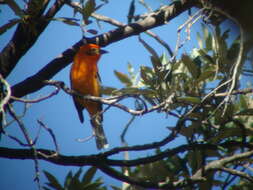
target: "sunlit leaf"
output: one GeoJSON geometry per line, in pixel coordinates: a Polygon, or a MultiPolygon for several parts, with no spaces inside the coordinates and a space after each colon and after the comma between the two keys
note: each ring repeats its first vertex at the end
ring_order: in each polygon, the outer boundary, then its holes
{"type": "Polygon", "coordinates": [[[203,49],[203,41],[199,33],[200,32],[197,32],[197,36],[196,36],[198,44],[200,49],[203,49]]]}
{"type": "Polygon", "coordinates": [[[106,86],[102,86],[100,89],[101,94],[108,95],[113,95],[117,90],[117,88],[106,86]]]}
{"type": "Polygon", "coordinates": [[[146,95],[152,95],[156,92],[150,89],[142,89],[131,87],[126,87],[128,88],[124,88],[117,90],[117,93],[121,92],[119,93],[124,94],[136,94],[141,95],[139,94],[146,95]]]}
{"type": "Polygon", "coordinates": [[[165,53],[164,52],[160,58],[160,63],[164,66],[166,66],[168,63],[168,59],[165,53]]]}
{"type": "Polygon", "coordinates": [[[54,20],[62,22],[69,25],[75,26],[79,26],[79,24],[75,21],[78,21],[78,19],[64,17],[60,17],[59,18],[55,18],[51,19],[54,20]]]}
{"type": "Polygon", "coordinates": [[[142,81],[143,79],[144,84],[149,85],[153,85],[153,82],[155,78],[154,73],[152,69],[152,68],[145,66],[141,66],[140,70],[140,74],[142,81]]]}
{"type": "Polygon", "coordinates": [[[155,56],[150,56],[151,61],[154,69],[157,75],[161,74],[160,71],[162,65],[161,64],[160,59],[155,56]]]}
{"type": "Polygon", "coordinates": [[[131,79],[125,74],[115,70],[114,73],[121,82],[127,86],[132,86],[133,85],[131,79]]]}
{"type": "Polygon", "coordinates": [[[209,32],[205,24],[201,24],[202,29],[203,33],[203,36],[206,41],[209,35],[209,32]]]}
{"type": "Polygon", "coordinates": [[[132,75],[134,74],[134,69],[132,65],[133,64],[128,63],[127,66],[129,74],[132,75]]]}
{"type": "Polygon", "coordinates": [[[91,15],[95,10],[96,6],[96,4],[95,0],[88,0],[83,7],[82,12],[84,22],[87,26],[89,24],[89,20],[88,20],[91,15]]]}
{"type": "Polygon", "coordinates": [[[180,101],[189,103],[194,104],[200,104],[201,103],[201,99],[198,97],[192,97],[188,96],[186,97],[178,97],[177,100],[180,101]]]}

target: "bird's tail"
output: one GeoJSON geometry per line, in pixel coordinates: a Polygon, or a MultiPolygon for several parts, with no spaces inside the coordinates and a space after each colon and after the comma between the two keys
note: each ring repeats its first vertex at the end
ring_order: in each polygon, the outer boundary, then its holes
{"type": "Polygon", "coordinates": [[[108,148],[109,147],[108,142],[105,135],[102,124],[102,116],[100,114],[96,114],[91,117],[92,118],[91,120],[91,124],[93,128],[93,131],[95,135],[96,144],[98,149],[108,148]]]}

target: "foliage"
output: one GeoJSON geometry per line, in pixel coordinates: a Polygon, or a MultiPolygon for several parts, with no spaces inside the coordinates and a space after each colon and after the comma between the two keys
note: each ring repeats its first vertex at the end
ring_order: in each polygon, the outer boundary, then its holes
{"type": "MultiPolygon", "coordinates": [[[[115,77],[122,83],[122,89],[111,86],[102,86],[102,94],[109,96],[105,99],[95,101],[108,101],[103,103],[109,104],[108,108],[115,106],[135,116],[147,114],[153,111],[160,113],[165,113],[168,118],[176,119],[176,124],[167,126],[168,136],[159,142],[129,147],[121,147],[102,153],[85,157],[88,165],[94,165],[81,176],[82,172],[81,168],[74,174],[70,171],[67,175],[62,186],[54,175],[46,171],[44,173],[48,181],[43,187],[46,190],[90,190],[107,190],[101,178],[94,180],[97,169],[125,182],[122,187],[110,186],[116,190],[144,190],[148,185],[153,188],[170,189],[169,187],[185,189],[211,189],[215,188],[236,190],[240,188],[245,189],[251,189],[253,183],[252,172],[252,153],[248,156],[242,156],[251,151],[253,146],[253,110],[252,83],[245,84],[244,76],[252,76],[252,68],[248,69],[247,64],[249,60],[250,49],[244,48],[243,32],[235,38],[229,29],[225,30],[224,25],[210,26],[206,18],[201,26],[201,32],[196,32],[196,47],[188,53],[181,53],[180,48],[185,45],[179,39],[173,55],[159,51],[139,36],[139,42],[150,55],[150,62],[136,69],[132,64],[128,63],[126,72],[114,70],[115,77]],[[107,158],[122,152],[155,149],[153,154],[137,159],[114,160],[107,158]],[[135,109],[129,109],[120,101],[130,97],[135,100],[135,109]],[[170,147],[169,143],[180,137],[184,140],[185,144],[170,147]],[[120,172],[112,167],[114,163],[122,169],[120,172]],[[95,163],[91,158],[100,161],[95,163]],[[137,160],[139,164],[134,164],[137,160]]],[[[120,27],[120,35],[125,27],[133,29],[137,24],[133,23],[140,20],[144,22],[146,15],[136,15],[137,9],[137,1],[133,0],[130,3],[127,19],[129,25],[125,26],[117,21],[94,13],[109,1],[81,0],[76,4],[71,1],[65,1],[66,4],[73,8],[74,17],[57,17],[53,15],[45,20],[40,17],[47,8],[47,1],[29,1],[28,10],[21,9],[19,4],[12,0],[3,1],[14,11],[15,17],[0,27],[0,34],[4,33],[14,26],[19,25],[25,29],[29,28],[29,37],[39,36],[37,19],[44,22],[58,21],[66,24],[70,27],[80,27],[84,37],[88,33],[96,36],[97,32],[94,28],[87,28],[95,19],[100,27],[100,20],[120,27]],[[77,13],[81,16],[82,21],[76,18],[77,13]]],[[[10,101],[18,100],[1,92],[1,113],[0,117],[1,123],[1,133],[22,145],[32,149],[29,159],[35,159],[35,169],[39,158],[54,162],[60,161],[56,141],[51,129],[43,125],[41,126],[48,131],[56,145],[56,157],[49,155],[44,156],[34,148],[38,137],[35,138],[34,142],[30,139],[25,127],[21,121],[8,106],[4,107],[3,100],[10,101]],[[28,144],[23,143],[14,136],[5,132],[4,119],[5,110],[9,111],[10,115],[18,123],[28,144]]],[[[145,32],[158,41],[167,49],[162,40],[150,31],[145,32]]],[[[8,91],[1,74],[1,91],[8,91]]],[[[55,87],[59,90],[45,98],[49,98],[58,93],[60,89],[65,89],[62,84],[55,87]]],[[[164,7],[146,17],[152,18],[159,14],[164,7]]],[[[68,55],[65,61],[73,57],[75,46],[68,55]]],[[[187,33],[196,19],[187,25],[187,33]]],[[[148,6],[145,2],[140,0],[141,4],[150,11],[148,6]]],[[[175,0],[170,2],[178,4],[184,1],[175,0]]],[[[110,43],[116,41],[121,38],[116,36],[110,43]]],[[[200,18],[210,13],[202,12],[200,18]]],[[[106,45],[108,38],[100,43],[106,45]]],[[[97,41],[101,36],[93,37],[97,41]]],[[[63,64],[56,61],[58,67],[63,64]]],[[[30,41],[22,39],[26,44],[30,41]]],[[[67,92],[73,96],[73,92],[67,92]]],[[[26,49],[23,45],[21,50],[26,49]]],[[[33,45],[32,42],[28,49],[33,45]]]]}
{"type": "MultiPolygon", "coordinates": [[[[229,89],[229,85],[220,86],[230,77],[232,65],[238,56],[240,46],[238,37],[232,41],[230,47],[228,44],[229,34],[229,30],[222,32],[220,28],[216,27],[213,34],[208,30],[206,25],[202,25],[202,35],[198,32],[198,40],[199,48],[193,49],[190,55],[183,54],[180,59],[175,62],[169,60],[164,53],[158,58],[153,55],[158,54],[153,48],[145,46],[149,52],[155,52],[151,57],[152,67],[148,66],[141,66],[139,73],[134,74],[132,66],[128,66],[128,75],[115,71],[116,77],[121,81],[125,88],[113,92],[126,94],[130,94],[134,91],[135,93],[142,94],[143,98],[152,105],[156,105],[164,101],[172,93],[176,93],[176,97],[172,105],[165,111],[170,112],[172,111],[179,116],[183,116],[187,115],[179,132],[185,139],[189,143],[207,143],[214,144],[234,142],[245,142],[252,143],[253,128],[253,105],[252,96],[242,94],[232,98],[233,103],[227,105],[222,103],[227,95],[219,96],[217,94],[225,92],[229,89]],[[207,98],[214,89],[217,96],[214,98],[207,98]],[[139,80],[136,79],[140,76],[139,80]]],[[[167,159],[136,167],[130,175],[143,179],[156,182],[167,181],[177,181],[185,177],[189,177],[203,167],[203,163],[209,163],[215,159],[219,160],[227,155],[233,155],[243,150],[243,148],[237,147],[229,147],[215,150],[191,150],[182,156],[176,155],[167,159]]],[[[213,173],[208,174],[206,182],[199,183],[199,188],[218,186],[221,187],[228,182],[231,176],[225,180],[215,176],[213,173]]],[[[240,187],[245,186],[245,189],[249,184],[242,181],[240,187]]],[[[237,88],[242,84],[237,83],[237,88]]],[[[246,61],[244,56],[242,61],[246,61]]],[[[140,189],[135,186],[134,189],[140,189]]],[[[232,189],[236,189],[235,185],[232,189]]],[[[170,129],[175,131],[175,128],[170,129]]]]}
{"type": "Polygon", "coordinates": [[[97,170],[95,167],[91,167],[84,173],[82,178],[80,179],[82,173],[82,169],[81,168],[74,174],[70,171],[67,175],[65,179],[64,185],[62,186],[55,177],[50,173],[46,171],[44,171],[45,176],[47,177],[48,181],[46,184],[48,186],[43,186],[44,190],[106,190],[106,187],[102,186],[103,184],[103,182],[101,178],[99,178],[94,181],[92,181],[95,175],[97,170]]]}

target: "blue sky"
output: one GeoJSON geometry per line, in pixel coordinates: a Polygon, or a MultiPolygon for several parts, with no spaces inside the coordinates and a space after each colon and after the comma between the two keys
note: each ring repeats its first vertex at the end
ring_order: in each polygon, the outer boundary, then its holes
{"type": "MultiPolygon", "coordinates": [[[[84,138],[91,135],[91,128],[87,114],[85,111],[85,124],[80,123],[75,109],[71,97],[61,91],[58,95],[42,102],[31,105],[22,119],[33,138],[37,133],[39,126],[36,121],[38,119],[42,120],[56,134],[61,153],[68,155],[87,155],[97,153],[96,147],[93,139],[84,143],[77,142],[76,138],[84,138]]],[[[13,85],[21,81],[34,74],[62,52],[74,44],[81,39],[82,35],[80,28],[67,25],[57,21],[53,21],[26,55],[21,59],[16,67],[7,79],[10,84],[13,85]]],[[[103,85],[120,88],[124,87],[113,74],[114,69],[121,72],[126,72],[128,61],[132,64],[137,73],[140,65],[151,65],[149,58],[149,54],[138,41],[136,36],[112,44],[104,48],[110,52],[102,57],[99,63],[99,69],[103,85]]],[[[142,144],[155,141],[158,141],[167,136],[168,132],[166,127],[173,125],[174,119],[163,114],[151,113],[141,117],[137,117],[131,126],[126,136],[127,142],[131,145],[142,144]]],[[[33,182],[34,176],[34,165],[33,161],[0,159],[1,176],[0,185],[0,189],[35,189],[37,185],[33,182]]],[[[131,117],[132,116],[116,108],[112,108],[104,114],[104,129],[110,144],[110,148],[120,146],[120,134],[131,117]]],[[[121,1],[111,0],[109,4],[100,9],[98,13],[111,17],[126,23],[129,4],[129,0],[121,1]]],[[[187,15],[183,15],[164,26],[152,30],[157,34],[174,48],[176,41],[176,30],[179,25],[185,22],[187,15]]],[[[70,169],[77,170],[77,167],[64,167],[40,161],[40,170],[46,170],[55,175],[58,179],[62,180],[70,169]]],[[[37,144],[37,148],[41,148],[54,149],[51,138],[46,131],[42,130],[37,144]]],[[[1,24],[5,23],[14,16],[9,8],[5,6],[1,6],[0,21],[1,24]]],[[[69,75],[70,65],[57,74],[53,79],[64,81],[69,87],[69,75]]],[[[151,44],[161,54],[167,51],[154,40],[144,34],[140,35],[151,44]]],[[[10,39],[15,29],[15,27],[0,37],[0,48],[2,49],[10,39]]],[[[46,87],[35,93],[30,94],[28,98],[35,98],[46,95],[55,89],[51,87],[46,87]]],[[[101,22],[102,29],[98,28],[95,22],[87,28],[97,29],[101,34],[115,28],[115,27],[101,22]]],[[[1,146],[16,148],[21,147],[14,141],[4,137],[1,141],[1,146]]],[[[69,7],[65,6],[56,17],[73,17],[73,12],[69,7]]],[[[99,172],[97,176],[102,176],[106,184],[112,184],[121,185],[117,181],[99,172]]],[[[22,136],[16,124],[8,127],[7,132],[13,135],[22,136]]],[[[155,9],[164,1],[150,0],[146,0],[155,9]]],[[[24,105],[21,103],[15,103],[15,108],[18,114],[22,113],[24,105]]],[[[147,153],[130,153],[130,158],[145,156],[147,153]]],[[[143,14],[146,10],[137,3],[138,7],[137,12],[143,14]]],[[[184,47],[182,51],[187,52],[193,46],[189,44],[189,47],[184,47]]],[[[41,179],[42,185],[45,181],[45,176],[41,173],[41,179]]],[[[170,144],[172,146],[180,142],[177,141],[170,144]]],[[[122,158],[122,154],[117,157],[122,158]]]]}

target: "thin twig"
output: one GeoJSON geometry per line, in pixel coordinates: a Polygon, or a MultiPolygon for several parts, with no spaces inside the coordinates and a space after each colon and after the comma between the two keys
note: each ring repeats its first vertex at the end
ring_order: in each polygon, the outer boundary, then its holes
{"type": "Polygon", "coordinates": [[[38,119],[37,121],[39,125],[45,129],[50,135],[52,137],[55,148],[56,155],[55,153],[52,155],[57,156],[59,153],[59,147],[55,136],[54,133],[51,128],[47,127],[42,121],[38,119]]]}
{"type": "Polygon", "coordinates": [[[253,183],[253,177],[247,174],[247,173],[232,169],[233,168],[221,167],[221,170],[226,172],[235,176],[238,176],[246,179],[250,182],[253,183]]]}
{"type": "Polygon", "coordinates": [[[38,151],[37,153],[36,148],[33,141],[30,137],[28,132],[25,127],[25,126],[21,120],[20,120],[11,106],[12,105],[8,105],[8,110],[10,114],[17,123],[21,130],[27,142],[30,146],[29,146],[32,150],[34,155],[34,159],[35,169],[35,176],[34,180],[37,182],[39,189],[41,189],[40,178],[40,172],[38,158],[38,151]]]}
{"type": "Polygon", "coordinates": [[[152,8],[143,0],[139,0],[139,3],[143,5],[147,10],[149,12],[153,12],[152,8]]]}
{"type": "Polygon", "coordinates": [[[55,90],[49,94],[43,97],[42,97],[35,99],[30,100],[28,99],[20,98],[12,96],[11,95],[11,99],[13,99],[13,100],[25,103],[37,103],[43,101],[52,97],[53,96],[57,95],[59,93],[60,89],[60,87],[59,89],[56,85],[55,88],[56,86],[56,90],[55,90]]]}
{"type": "MultiPolygon", "coordinates": [[[[102,15],[96,13],[92,13],[92,15],[91,16],[96,19],[118,27],[122,27],[126,25],[125,24],[121,22],[120,22],[115,19],[102,15]]],[[[173,56],[173,52],[168,44],[163,40],[156,34],[153,32],[149,30],[147,30],[143,33],[145,33],[153,38],[165,48],[168,52],[171,57],[173,56]]],[[[78,11],[82,13],[81,5],[77,2],[67,1],[67,4],[73,8],[74,8],[78,11]]]]}
{"type": "Polygon", "coordinates": [[[120,136],[122,145],[125,146],[127,146],[127,143],[125,139],[125,136],[130,126],[135,119],[137,117],[133,115],[130,120],[129,120],[124,128],[124,129],[121,134],[120,136]]]}
{"type": "Polygon", "coordinates": [[[204,16],[200,13],[202,13],[204,9],[202,9],[198,10],[193,16],[190,16],[188,20],[180,26],[178,27],[177,32],[177,40],[175,49],[173,55],[171,59],[172,62],[174,62],[178,53],[178,51],[188,40],[190,35],[189,30],[190,32],[190,27],[198,20],[202,17],[204,16]],[[182,42],[181,41],[181,32],[184,27],[186,27],[187,34],[187,38],[182,42]]]}
{"type": "Polygon", "coordinates": [[[67,87],[63,82],[59,81],[55,81],[51,80],[44,82],[48,85],[58,86],[58,87],[68,94],[73,96],[73,95],[86,99],[94,101],[100,102],[107,105],[116,107],[120,109],[133,115],[139,116],[145,114],[155,111],[160,109],[168,103],[169,102],[165,101],[157,105],[150,107],[152,108],[147,108],[145,101],[139,96],[141,95],[133,94],[127,94],[105,98],[98,97],[86,95],[86,96],[81,95],[81,94],[74,91],[67,87]],[[144,108],[141,110],[137,110],[131,109],[126,106],[117,102],[121,101],[126,98],[133,98],[138,99],[143,102],[144,108]]]}
{"type": "MultiPolygon", "coordinates": [[[[3,78],[1,74],[0,75],[0,82],[5,86],[6,90],[6,95],[3,91],[0,96],[4,96],[2,97],[0,97],[1,98],[0,101],[0,121],[1,119],[0,124],[0,134],[4,131],[3,127],[6,123],[5,116],[5,109],[4,111],[5,105],[9,102],[11,95],[11,90],[10,86],[7,81],[3,78]]],[[[4,90],[4,87],[3,88],[4,90]]]]}
{"type": "Polygon", "coordinates": [[[236,87],[236,83],[239,76],[239,70],[242,63],[244,47],[244,33],[241,25],[236,18],[233,17],[226,12],[216,7],[215,8],[206,6],[205,5],[204,9],[209,10],[212,8],[212,11],[216,11],[219,13],[224,15],[231,20],[239,27],[240,33],[240,46],[238,55],[234,65],[232,68],[232,76],[230,80],[231,80],[231,84],[228,91],[228,94],[220,104],[221,105],[225,104],[222,115],[224,115],[227,109],[228,104],[227,103],[230,99],[233,91],[236,87]]]}

